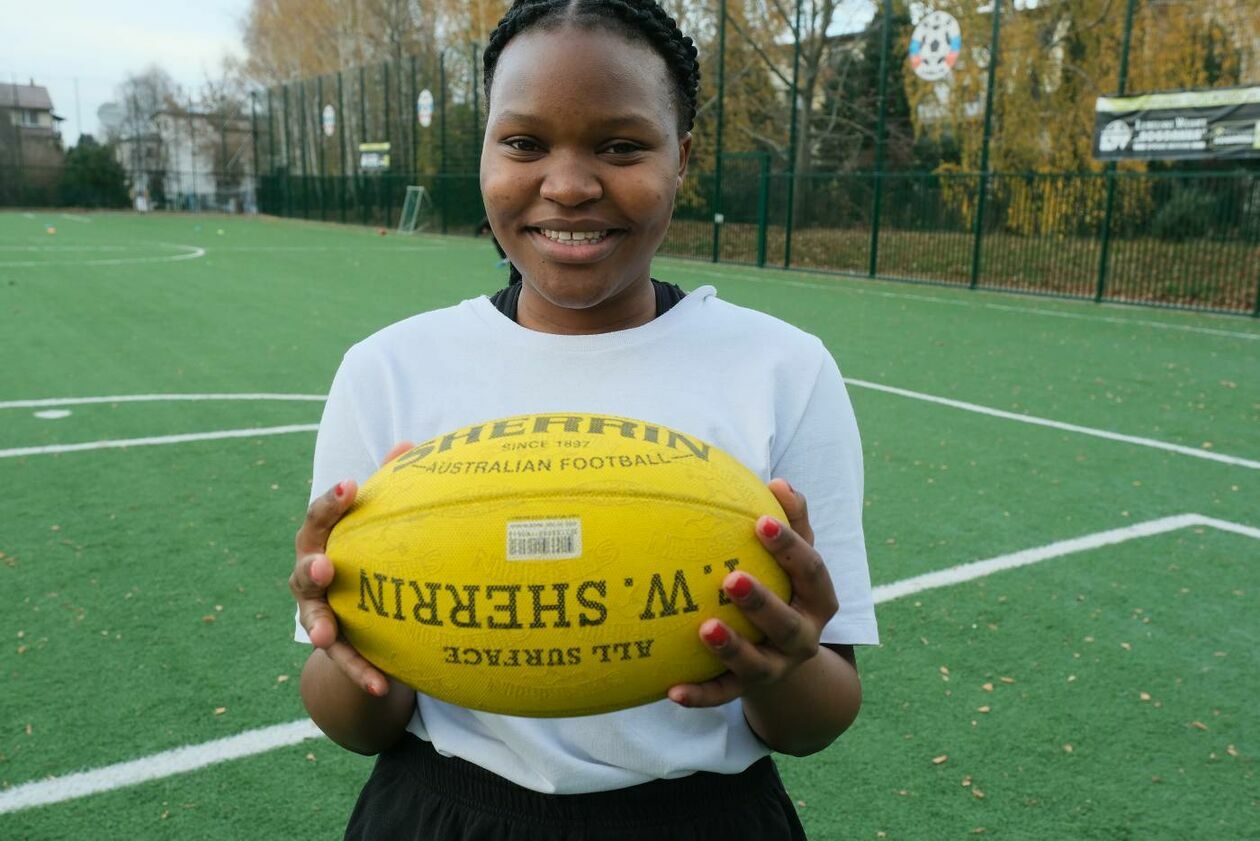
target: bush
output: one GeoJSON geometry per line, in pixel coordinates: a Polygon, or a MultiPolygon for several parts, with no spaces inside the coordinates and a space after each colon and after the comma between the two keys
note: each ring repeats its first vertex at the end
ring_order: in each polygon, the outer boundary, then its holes
{"type": "Polygon", "coordinates": [[[58,188],[60,202],[63,206],[117,208],[128,207],[130,203],[126,174],[123,168],[116,160],[112,146],[98,144],[91,135],[83,135],[78,144],[67,153],[58,188]]]}
{"type": "Polygon", "coordinates": [[[1191,187],[1184,187],[1176,191],[1166,204],[1158,210],[1151,224],[1151,234],[1160,239],[1170,241],[1181,241],[1204,237],[1211,229],[1218,210],[1216,198],[1207,192],[1191,187]]]}

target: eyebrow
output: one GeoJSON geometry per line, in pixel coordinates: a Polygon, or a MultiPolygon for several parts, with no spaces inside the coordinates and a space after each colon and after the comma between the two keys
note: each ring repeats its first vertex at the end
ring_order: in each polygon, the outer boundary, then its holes
{"type": "MultiPolygon", "coordinates": [[[[596,121],[600,128],[606,129],[645,129],[656,130],[660,128],[659,122],[637,114],[622,114],[602,119],[596,121]]],[[[549,122],[548,118],[532,114],[508,110],[499,113],[499,119],[521,123],[528,125],[542,125],[549,122]]]]}

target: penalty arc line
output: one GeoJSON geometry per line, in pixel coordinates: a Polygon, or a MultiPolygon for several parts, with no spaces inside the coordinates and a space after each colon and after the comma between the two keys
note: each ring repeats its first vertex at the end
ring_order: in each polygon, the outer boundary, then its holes
{"type": "Polygon", "coordinates": [[[7,449],[0,449],[0,459],[105,449],[122,449],[134,447],[265,436],[318,431],[318,424],[300,424],[262,428],[240,429],[201,433],[193,433],[141,438],[108,440],[72,444],[39,446],[7,449]]]}
{"type": "MultiPolygon", "coordinates": [[[[30,781],[0,793],[0,815],[76,799],[197,770],[214,764],[249,757],[323,736],[316,726],[306,718],[291,722],[260,728],[201,744],[181,747],[137,759],[53,779],[30,781]]],[[[967,563],[873,588],[874,602],[880,604],[925,591],[953,585],[1062,556],[1201,525],[1260,540],[1260,528],[1190,513],[1172,516],[1065,540],[986,560],[967,563]]]]}

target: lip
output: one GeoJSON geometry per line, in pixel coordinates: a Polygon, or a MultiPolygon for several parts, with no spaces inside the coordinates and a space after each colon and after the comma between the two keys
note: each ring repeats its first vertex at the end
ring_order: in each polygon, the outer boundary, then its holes
{"type": "Polygon", "coordinates": [[[625,234],[625,230],[602,224],[593,224],[583,227],[576,223],[561,223],[557,221],[545,221],[540,225],[526,227],[526,234],[536,250],[547,260],[555,263],[584,264],[597,262],[606,258],[616,249],[625,234]],[[542,234],[540,228],[546,228],[551,230],[586,231],[608,230],[607,234],[600,242],[576,245],[563,244],[553,241],[542,234]]]}

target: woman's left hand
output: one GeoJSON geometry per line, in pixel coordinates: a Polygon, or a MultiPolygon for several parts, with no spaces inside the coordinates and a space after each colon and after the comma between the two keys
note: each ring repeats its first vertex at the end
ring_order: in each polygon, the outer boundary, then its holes
{"type": "Polygon", "coordinates": [[[775,685],[819,652],[821,630],[839,608],[834,587],[824,561],[812,545],[814,536],[808,520],[805,498],[782,479],[774,479],[768,486],[787,514],[788,524],[766,515],[758,519],[755,526],[759,539],[789,576],[792,590],[791,602],[785,602],[746,572],[731,572],[723,582],[724,591],[750,622],[766,634],[761,644],[750,643],[722,621],[710,618],[701,624],[699,631],[703,643],[728,667],[728,671],[704,683],[675,685],[668,692],[669,699],[688,708],[716,706],[775,685]]]}

